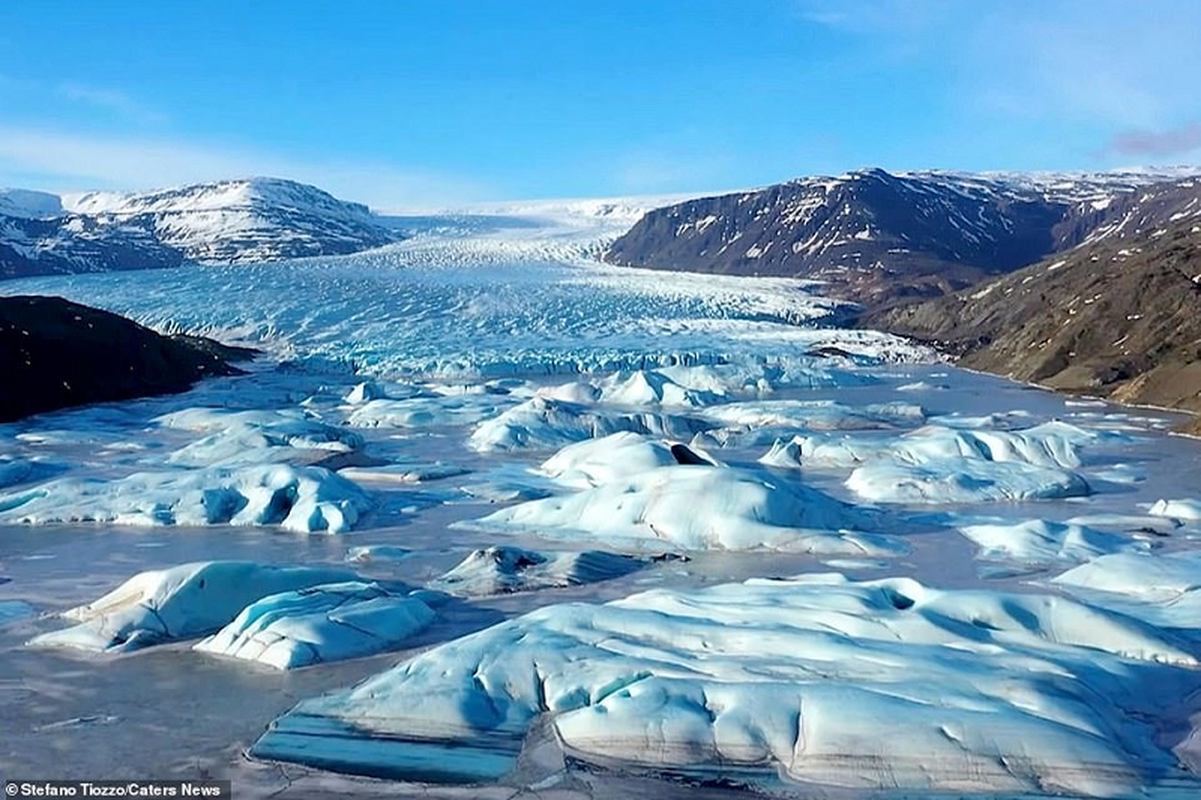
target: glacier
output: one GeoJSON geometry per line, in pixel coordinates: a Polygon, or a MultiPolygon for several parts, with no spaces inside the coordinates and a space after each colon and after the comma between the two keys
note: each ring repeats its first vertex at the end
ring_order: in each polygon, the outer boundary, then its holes
{"type": "Polygon", "coordinates": [[[197,769],[232,780],[248,798],[409,794],[437,797],[982,797],[1084,796],[1181,800],[1201,791],[1201,637],[1197,633],[1197,442],[1167,435],[1173,414],[1068,398],[948,367],[924,345],[842,325],[851,311],[812,282],[622,270],[595,259],[642,211],[638,203],[582,202],[512,206],[393,220],[404,240],[354,256],[25,279],[0,284],[0,292],[51,292],[126,314],[161,331],[203,334],[263,351],[243,375],[209,379],[185,394],[55,412],[0,426],[0,714],[11,731],[0,769],[91,778],[116,762],[132,777],[197,769]]]}

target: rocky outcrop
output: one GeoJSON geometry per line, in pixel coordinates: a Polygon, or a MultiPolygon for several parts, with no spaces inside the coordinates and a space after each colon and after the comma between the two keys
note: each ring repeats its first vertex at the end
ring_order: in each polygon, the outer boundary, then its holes
{"type": "Polygon", "coordinates": [[[4,388],[0,390],[0,421],[11,421],[35,413],[77,405],[184,391],[203,377],[238,373],[229,362],[248,359],[253,352],[191,337],[165,337],[120,316],[53,297],[17,296],[0,298],[0,370],[4,388]]]}

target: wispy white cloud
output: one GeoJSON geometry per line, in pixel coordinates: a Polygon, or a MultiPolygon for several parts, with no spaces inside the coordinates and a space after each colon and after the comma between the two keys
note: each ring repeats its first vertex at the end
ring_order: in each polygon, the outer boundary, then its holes
{"type": "Polygon", "coordinates": [[[372,206],[392,208],[433,203],[457,203],[486,198],[488,189],[474,181],[386,164],[345,161],[314,161],[236,147],[168,139],[104,136],[57,130],[0,125],[0,183],[57,191],[95,189],[134,190],[227,178],[265,175],[288,178],[315,184],[343,198],[364,202],[372,206]]]}
{"type": "Polygon", "coordinates": [[[644,149],[626,153],[618,157],[610,173],[619,192],[637,194],[676,191],[681,187],[712,188],[716,183],[725,161],[722,157],[711,154],[685,154],[669,149],[658,151],[644,149]]]}
{"type": "Polygon", "coordinates": [[[932,29],[944,24],[952,7],[950,0],[859,0],[851,4],[843,0],[797,0],[797,6],[801,18],[807,22],[853,34],[909,34],[915,31],[932,29]]]}
{"type": "Polygon", "coordinates": [[[70,101],[86,105],[94,109],[109,112],[117,116],[137,122],[157,124],[167,121],[166,115],[140,102],[123,91],[93,86],[75,82],[68,82],[57,85],[54,90],[56,95],[70,101]]]}
{"type": "Polygon", "coordinates": [[[1192,0],[1163,0],[1142,4],[1116,0],[1094,0],[1086,5],[1069,0],[1045,0],[1039,3],[989,2],[949,2],[945,0],[860,0],[852,4],[830,0],[796,0],[802,20],[862,38],[861,58],[886,61],[900,51],[924,59],[949,76],[944,86],[950,100],[965,108],[1025,123],[1108,126],[1115,128],[1158,128],[1201,113],[1201,97],[1195,91],[1195,76],[1201,69],[1201,49],[1196,47],[1196,32],[1201,26],[1201,5],[1192,0]]]}
{"type": "Polygon", "coordinates": [[[1038,13],[994,14],[983,19],[973,35],[969,52],[971,68],[960,88],[965,96],[975,95],[981,103],[1026,119],[1045,119],[1057,123],[1124,127],[1161,125],[1176,116],[1183,107],[1196,104],[1191,78],[1201,66],[1201,54],[1196,50],[1193,32],[1201,22],[1201,5],[1182,9],[1178,24],[1164,24],[1165,12],[1159,5],[1097,2],[1083,14],[1078,4],[1068,9],[1059,4],[1038,13]]]}
{"type": "Polygon", "coordinates": [[[73,80],[54,82],[40,78],[0,73],[0,90],[9,93],[23,102],[35,98],[54,106],[61,112],[83,111],[100,114],[127,123],[158,125],[168,120],[167,115],[122,90],[94,85],[85,82],[73,80]]]}

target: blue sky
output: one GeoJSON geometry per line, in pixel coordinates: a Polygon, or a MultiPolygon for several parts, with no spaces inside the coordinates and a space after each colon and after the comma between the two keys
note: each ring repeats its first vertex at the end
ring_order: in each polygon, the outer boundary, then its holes
{"type": "Polygon", "coordinates": [[[893,169],[1086,169],[1201,162],[1201,4],[1191,0],[1042,0],[747,0],[555,0],[207,1],[203,3],[32,0],[0,3],[0,185],[64,191],[94,188],[143,188],[258,173],[296,178],[381,208],[436,206],[482,200],[692,192],[744,187],[872,165],[893,169]]]}

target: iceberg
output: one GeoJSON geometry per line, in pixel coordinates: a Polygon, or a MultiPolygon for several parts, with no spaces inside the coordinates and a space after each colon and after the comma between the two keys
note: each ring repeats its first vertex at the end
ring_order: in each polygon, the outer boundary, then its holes
{"type": "Polygon", "coordinates": [[[562,485],[577,488],[587,488],[658,468],[679,464],[707,464],[716,467],[716,462],[697,453],[684,445],[651,438],[626,431],[567,445],[541,464],[540,470],[562,485]]]}
{"type": "Polygon", "coordinates": [[[360,405],[373,400],[386,398],[386,391],[373,381],[363,381],[353,386],[351,390],[345,395],[344,400],[348,405],[360,405]]]}
{"type": "Polygon", "coordinates": [[[686,550],[761,550],[863,556],[895,555],[908,550],[900,540],[887,536],[855,531],[866,522],[865,514],[815,489],[743,469],[693,465],[678,465],[657,468],[569,495],[534,500],[506,508],[474,522],[457,524],[487,531],[526,532],[545,537],[574,541],[600,541],[619,549],[643,550],[670,547],[686,550]]]}
{"type": "Polygon", "coordinates": [[[419,396],[401,399],[378,398],[367,400],[352,411],[347,418],[347,425],[358,428],[418,428],[447,425],[474,424],[498,414],[505,407],[513,405],[505,397],[489,394],[460,394],[448,396],[419,396]]]}
{"type": "Polygon", "coordinates": [[[428,651],[351,689],[304,701],[274,723],[250,750],[254,757],[407,780],[469,782],[499,779],[513,770],[532,724],[544,718],[564,750],[576,760],[608,767],[644,769],[694,780],[781,789],[780,782],[864,791],[1008,794],[1049,792],[1077,796],[1128,798],[1173,768],[1174,758],[1159,747],[1148,716],[1166,701],[1201,685],[1196,657],[1173,638],[1130,618],[1054,595],[935,590],[908,578],[853,582],[831,573],[780,580],[758,579],[693,591],[654,590],[602,605],[552,605],[428,651]]]}
{"type": "Polygon", "coordinates": [[[334,453],[344,453],[359,449],[364,445],[361,435],[316,420],[299,411],[230,411],[221,409],[191,408],[159,417],[155,421],[165,427],[208,434],[202,438],[179,449],[167,458],[168,463],[184,466],[228,466],[277,462],[310,462],[325,458],[334,453]]]}
{"type": "Polygon", "coordinates": [[[1120,552],[1145,552],[1151,548],[1148,543],[1109,533],[1078,524],[1038,520],[1015,522],[997,521],[959,526],[960,533],[979,547],[978,558],[983,560],[1012,562],[1026,565],[1039,566],[1065,562],[1085,562],[1104,555],[1120,552]]]}
{"type": "Polygon", "coordinates": [[[1092,492],[1087,481],[1075,472],[1056,468],[1035,466],[1019,462],[997,462],[975,459],[952,458],[928,461],[918,465],[875,463],[857,467],[846,481],[846,485],[859,496],[872,502],[944,504],[1024,501],[1084,496],[1092,492]]]}
{"type": "Polygon", "coordinates": [[[1121,553],[1103,556],[1075,567],[1052,579],[1051,583],[1100,606],[1114,609],[1157,625],[1186,631],[1197,637],[1201,612],[1201,550],[1180,552],[1145,554],[1121,553]]]}
{"type": "Polygon", "coordinates": [[[780,428],[818,430],[858,430],[889,429],[924,424],[926,417],[925,410],[920,406],[901,402],[853,406],[829,400],[768,400],[729,403],[704,410],[704,416],[724,426],[737,429],[780,428]]]}
{"type": "Polygon", "coordinates": [[[1072,469],[1081,466],[1080,447],[1097,439],[1098,435],[1064,423],[1051,422],[1021,431],[975,430],[952,428],[939,425],[928,425],[900,436],[886,438],[820,434],[794,437],[789,443],[779,442],[760,460],[767,464],[783,467],[808,466],[844,468],[882,460],[911,465],[918,465],[958,458],[997,462],[1013,462],[1051,468],[1072,469]]]}
{"type": "Polygon", "coordinates": [[[410,549],[397,546],[385,545],[363,545],[349,548],[345,557],[346,562],[361,563],[396,561],[410,557],[414,553],[410,549]]]}
{"type": "Polygon", "coordinates": [[[262,663],[283,670],[365,656],[396,649],[431,623],[436,614],[418,598],[392,592],[375,583],[349,582],[324,584],[268,595],[249,604],[227,625],[215,634],[195,644],[193,650],[262,663]]]}
{"type": "Polygon", "coordinates": [[[470,474],[471,470],[451,463],[438,461],[429,463],[411,463],[389,464],[366,467],[345,467],[338,470],[337,474],[358,484],[378,486],[399,485],[408,485],[470,474]]]}
{"type": "Polygon", "coordinates": [[[62,613],[63,617],[81,623],[72,627],[39,635],[28,643],[34,646],[61,646],[108,652],[126,652],[171,641],[207,635],[227,624],[249,604],[268,595],[327,583],[354,580],[354,574],[344,570],[319,567],[264,565],[247,561],[204,561],[139,573],[108,594],[89,604],[70,609],[62,613]]]}
{"type": "Polygon", "coordinates": [[[864,374],[815,366],[812,358],[775,365],[760,364],[680,365],[618,372],[603,378],[594,378],[540,389],[537,394],[550,399],[582,403],[603,403],[627,407],[652,407],[694,409],[731,402],[737,396],[761,396],[785,387],[809,389],[867,385],[877,380],[864,374]]]}
{"type": "Polygon", "coordinates": [[[1188,522],[1194,522],[1201,521],[1201,500],[1183,499],[1176,499],[1170,500],[1160,499],[1151,506],[1149,513],[1154,516],[1166,517],[1188,522]]]}
{"type": "Polygon", "coordinates": [[[469,438],[469,446],[478,452],[499,452],[529,449],[542,450],[557,449],[572,443],[605,436],[621,431],[685,440],[700,431],[712,428],[714,424],[693,417],[649,411],[629,412],[536,396],[480,424],[469,438]]]}
{"type": "Polygon", "coordinates": [[[461,596],[485,596],[579,585],[617,578],[641,569],[647,562],[643,559],[625,555],[592,550],[575,552],[543,553],[510,546],[492,546],[474,551],[458,565],[429,584],[430,588],[461,596]]]}
{"type": "Polygon", "coordinates": [[[288,531],[341,533],[352,528],[362,513],[373,507],[370,498],[355,484],[323,468],[263,465],[138,473],[114,480],[65,478],[37,485],[23,491],[0,495],[0,521],[39,524],[73,522],[94,522],[145,527],[225,525],[278,525],[288,531]]]}
{"type": "Polygon", "coordinates": [[[613,405],[639,407],[697,408],[722,402],[728,398],[725,392],[690,387],[677,382],[661,371],[653,370],[639,370],[631,373],[617,373],[595,384],[595,397],[597,401],[613,405]]]}

